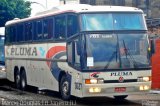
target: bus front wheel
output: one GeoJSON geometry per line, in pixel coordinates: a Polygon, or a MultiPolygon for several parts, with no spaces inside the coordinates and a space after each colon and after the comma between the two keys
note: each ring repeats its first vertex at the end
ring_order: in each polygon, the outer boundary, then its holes
{"type": "Polygon", "coordinates": [[[63,100],[69,100],[71,96],[70,93],[70,83],[69,78],[65,75],[63,76],[62,77],[60,83],[60,92],[63,100]]]}

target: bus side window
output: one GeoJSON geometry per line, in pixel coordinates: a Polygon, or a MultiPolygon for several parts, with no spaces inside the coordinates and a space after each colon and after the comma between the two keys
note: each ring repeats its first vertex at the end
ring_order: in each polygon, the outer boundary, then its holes
{"type": "Polygon", "coordinates": [[[40,40],[43,38],[42,23],[42,21],[37,21],[37,39],[40,40]]]}
{"type": "Polygon", "coordinates": [[[33,39],[34,41],[37,40],[37,25],[35,20],[33,23],[33,39]]]}
{"type": "Polygon", "coordinates": [[[72,51],[72,42],[71,42],[67,44],[67,50],[68,48],[67,52],[67,56],[68,62],[69,64],[73,64],[73,60],[72,51]]]}
{"type": "Polygon", "coordinates": [[[55,33],[55,39],[65,39],[66,33],[66,16],[64,15],[60,16],[55,17],[55,31],[54,29],[55,33]]]}
{"type": "Polygon", "coordinates": [[[32,23],[26,23],[25,26],[25,41],[33,40],[32,39],[32,23]]]}
{"type": "Polygon", "coordinates": [[[49,24],[48,22],[48,39],[52,39],[53,37],[53,30],[54,32],[53,25],[53,21],[54,23],[53,18],[52,18],[48,20],[49,24]]]}
{"type": "Polygon", "coordinates": [[[75,65],[76,67],[80,67],[80,49],[79,45],[80,47],[79,41],[75,40],[74,43],[75,50],[74,51],[75,61],[75,65]]]}
{"type": "Polygon", "coordinates": [[[67,20],[67,38],[68,38],[73,35],[77,33],[78,31],[78,21],[77,16],[73,15],[68,15],[67,20]]]}
{"type": "Polygon", "coordinates": [[[17,30],[17,42],[24,41],[24,36],[23,32],[24,32],[23,24],[21,22],[19,25],[18,23],[17,30]]]}
{"type": "Polygon", "coordinates": [[[53,19],[51,18],[49,19],[45,19],[43,22],[43,38],[45,39],[49,39],[53,38],[53,19]]]}
{"type": "Polygon", "coordinates": [[[48,39],[48,34],[49,36],[48,32],[50,32],[48,30],[49,20],[47,19],[43,21],[43,32],[44,36],[43,34],[44,39],[48,39]]]}
{"type": "Polygon", "coordinates": [[[67,52],[67,56],[68,62],[71,66],[72,65],[77,68],[80,68],[80,53],[78,53],[78,49],[79,49],[78,45],[80,45],[77,43],[80,43],[76,40],[72,41],[74,42],[67,43],[67,48],[68,48],[67,52]]]}
{"type": "Polygon", "coordinates": [[[6,27],[5,30],[5,34],[6,38],[5,39],[5,43],[8,44],[10,43],[10,27],[6,27]]]}
{"type": "Polygon", "coordinates": [[[10,31],[10,39],[12,43],[16,41],[16,26],[11,26],[10,31]]]}

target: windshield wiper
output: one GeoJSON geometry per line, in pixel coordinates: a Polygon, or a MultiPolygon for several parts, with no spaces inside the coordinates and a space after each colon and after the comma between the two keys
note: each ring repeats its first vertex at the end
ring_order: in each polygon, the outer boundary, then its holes
{"type": "Polygon", "coordinates": [[[125,41],[123,39],[123,44],[126,57],[126,59],[127,59],[130,61],[131,58],[134,68],[138,68],[138,66],[132,55],[131,55],[129,50],[126,46],[125,41]],[[128,57],[129,55],[130,59],[129,60],[128,57]]]}
{"type": "Polygon", "coordinates": [[[114,51],[109,59],[109,60],[105,67],[103,68],[108,69],[109,66],[114,57],[116,56],[116,62],[118,61],[117,57],[118,59],[118,55],[119,45],[118,36],[116,34],[117,38],[116,51],[114,51]]]}
{"type": "Polygon", "coordinates": [[[107,64],[107,65],[103,68],[108,69],[109,66],[111,62],[115,56],[116,53],[116,62],[117,60],[117,51],[114,51],[109,59],[108,63],[107,64]]]}

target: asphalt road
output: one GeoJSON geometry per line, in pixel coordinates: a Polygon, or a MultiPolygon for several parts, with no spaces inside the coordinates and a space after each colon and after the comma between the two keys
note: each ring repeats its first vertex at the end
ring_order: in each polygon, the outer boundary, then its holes
{"type": "Polygon", "coordinates": [[[0,102],[1,100],[0,105],[5,106],[45,106],[160,106],[160,94],[154,94],[152,93],[144,95],[135,95],[129,96],[123,101],[118,101],[111,97],[107,97],[89,98],[82,98],[84,99],[77,98],[73,98],[73,99],[69,101],[65,101],[61,100],[60,96],[58,93],[49,91],[37,92],[37,89],[32,87],[29,87],[28,91],[23,92],[14,88],[13,84],[5,81],[0,81],[0,102]]]}

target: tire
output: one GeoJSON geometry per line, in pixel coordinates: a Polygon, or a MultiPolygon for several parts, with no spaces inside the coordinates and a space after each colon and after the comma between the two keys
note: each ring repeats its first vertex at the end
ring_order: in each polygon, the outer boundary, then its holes
{"type": "Polygon", "coordinates": [[[71,91],[70,86],[70,82],[69,78],[65,75],[63,76],[62,77],[60,83],[60,93],[63,100],[69,100],[71,98],[70,89],[71,91]]]}
{"type": "Polygon", "coordinates": [[[15,74],[14,78],[15,76],[15,87],[18,89],[20,89],[20,75],[18,71],[16,71],[15,74]]]}
{"type": "Polygon", "coordinates": [[[117,100],[123,100],[129,96],[127,95],[122,95],[120,96],[115,96],[113,97],[117,100]]]}
{"type": "Polygon", "coordinates": [[[20,89],[23,91],[25,91],[27,87],[27,83],[25,70],[24,72],[23,70],[20,76],[20,89]]]}

